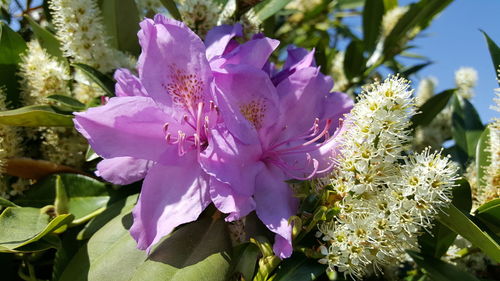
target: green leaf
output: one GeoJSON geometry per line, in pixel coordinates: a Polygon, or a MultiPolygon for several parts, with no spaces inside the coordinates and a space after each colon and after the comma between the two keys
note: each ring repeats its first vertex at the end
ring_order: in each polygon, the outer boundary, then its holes
{"type": "Polygon", "coordinates": [[[415,73],[432,64],[432,62],[425,62],[427,63],[418,64],[401,70],[400,73],[402,77],[406,77],[407,78],[411,75],[415,73]]]}
{"type": "Polygon", "coordinates": [[[96,154],[94,150],[92,149],[90,145],[89,145],[86,152],[85,156],[85,160],[88,162],[92,161],[99,158],[100,156],[96,154]]]}
{"type": "Polygon", "coordinates": [[[70,223],[75,218],[71,215],[61,215],[51,220],[49,215],[37,208],[30,208],[8,207],[4,211],[0,216],[0,249],[3,251],[15,251],[15,249],[37,241],[61,227],[70,223]]]}
{"type": "Polygon", "coordinates": [[[235,257],[234,264],[235,264],[233,272],[235,274],[241,274],[245,280],[252,280],[255,272],[257,261],[260,255],[260,250],[255,244],[251,243],[245,243],[237,246],[233,251],[233,256],[235,257]]]}
{"type": "Polygon", "coordinates": [[[453,110],[452,121],[453,137],[457,145],[465,155],[470,158],[475,158],[477,143],[484,129],[484,127],[477,112],[471,103],[467,100],[455,94],[452,100],[453,110]]]}
{"type": "Polygon", "coordinates": [[[439,93],[435,95],[425,102],[419,109],[421,113],[413,116],[412,120],[413,126],[425,126],[429,125],[440,112],[445,108],[449,101],[455,91],[454,89],[450,89],[439,93]]]}
{"type": "Polygon", "coordinates": [[[454,281],[458,280],[463,281],[480,281],[475,277],[467,272],[462,270],[456,266],[447,263],[438,259],[427,256],[423,256],[417,252],[411,251],[407,251],[419,267],[423,268],[425,271],[433,281],[454,281]]]}
{"type": "Polygon", "coordinates": [[[0,206],[3,207],[17,207],[19,206],[14,203],[2,197],[0,197],[0,206]]]}
{"type": "Polygon", "coordinates": [[[140,52],[140,47],[137,38],[137,33],[139,30],[139,14],[138,9],[134,0],[108,0],[102,2],[102,9],[104,24],[113,46],[118,49],[137,56],[140,52]]]}
{"type": "Polygon", "coordinates": [[[106,94],[106,95],[111,97],[115,96],[114,93],[114,84],[115,84],[113,80],[104,74],[90,66],[80,63],[75,63],[71,65],[78,69],[79,69],[92,81],[102,88],[106,94]]]}
{"type": "Polygon", "coordinates": [[[378,39],[380,35],[381,24],[385,9],[384,8],[384,0],[366,0],[365,3],[362,20],[363,20],[363,41],[365,45],[366,50],[370,51],[374,50],[378,39]]]}
{"type": "Polygon", "coordinates": [[[138,194],[134,194],[116,202],[106,207],[106,210],[97,216],[87,223],[81,231],[77,234],[77,239],[82,240],[88,239],[95,233],[111,220],[117,216],[121,216],[131,211],[137,201],[138,194]]]}
{"type": "Polygon", "coordinates": [[[350,80],[361,75],[364,71],[365,67],[365,59],[363,55],[363,44],[361,41],[353,40],[348,46],[346,50],[344,64],[344,70],[346,77],[350,80]]]}
{"type": "Polygon", "coordinates": [[[0,111],[0,124],[8,125],[13,126],[36,127],[44,126],[49,127],[53,126],[66,127],[73,127],[74,125],[72,120],[73,116],[59,113],[52,107],[47,105],[33,105],[12,110],[4,111],[0,111]]]}
{"type": "Polygon", "coordinates": [[[81,110],[85,109],[85,104],[84,104],[73,98],[69,96],[61,95],[51,95],[47,97],[48,100],[53,101],[61,105],[65,108],[72,110],[81,110]]]}
{"type": "Polygon", "coordinates": [[[74,227],[70,228],[61,235],[60,234],[61,245],[57,249],[54,259],[54,263],[52,273],[52,280],[57,281],[60,277],[64,270],[72,259],[83,245],[84,243],[83,241],[77,240],[77,235],[81,228],[82,227],[74,227]]]}
{"type": "Polygon", "coordinates": [[[384,0],[384,6],[386,11],[388,11],[394,8],[398,7],[398,0],[384,0]]]}
{"type": "Polygon", "coordinates": [[[338,8],[341,9],[354,9],[363,6],[365,2],[365,0],[338,0],[337,3],[338,8]]]}
{"type": "Polygon", "coordinates": [[[194,280],[226,280],[231,269],[229,252],[230,248],[228,235],[226,231],[224,222],[220,219],[213,220],[210,216],[204,215],[197,221],[183,226],[161,242],[148,257],[146,253],[136,248],[136,243],[130,235],[128,230],[132,223],[132,215],[127,213],[116,217],[95,233],[84,247],[80,249],[63,273],[58,281],[101,280],[118,281],[131,280],[194,280]]]}
{"type": "Polygon", "coordinates": [[[417,27],[421,30],[425,29],[430,23],[434,17],[450,4],[454,0],[421,0],[417,3],[411,4],[409,10],[401,18],[387,37],[384,43],[384,53],[386,57],[390,58],[392,57],[404,49],[401,41],[403,38],[407,38],[407,34],[414,28],[417,27]]]}
{"type": "Polygon", "coordinates": [[[82,221],[88,220],[97,215],[95,212],[105,207],[110,199],[110,195],[106,184],[92,178],[83,175],[73,174],[56,174],[46,178],[36,184],[15,202],[22,206],[31,206],[40,207],[53,204],[55,200],[55,191],[57,178],[60,177],[62,186],[64,187],[68,199],[67,204],[68,212],[74,215],[76,224],[82,221]]]}
{"type": "Polygon", "coordinates": [[[27,45],[21,36],[15,32],[6,24],[4,22],[0,22],[0,87],[6,87],[7,103],[9,103],[13,106],[20,106],[19,93],[19,84],[17,75],[18,69],[17,65],[21,60],[20,55],[27,49],[27,45]]]}
{"type": "Polygon", "coordinates": [[[180,13],[174,1],[172,0],[160,0],[163,5],[174,18],[175,19],[181,21],[182,21],[182,18],[180,13]]]}
{"type": "Polygon", "coordinates": [[[304,255],[299,253],[295,253],[289,258],[281,262],[281,266],[276,272],[276,276],[271,280],[276,281],[297,281],[316,280],[316,278],[325,272],[326,266],[319,263],[314,259],[309,259],[304,255]]]}
{"type": "Polygon", "coordinates": [[[485,178],[487,167],[491,166],[491,152],[489,148],[489,144],[491,136],[490,131],[490,126],[487,126],[481,135],[478,141],[476,148],[476,159],[475,163],[476,165],[475,170],[476,168],[478,188],[480,189],[486,186],[485,178]]]}
{"type": "Polygon", "coordinates": [[[469,241],[475,246],[481,249],[484,253],[497,262],[500,262],[500,247],[496,241],[485,231],[484,231],[469,218],[469,217],[451,204],[450,207],[444,210],[442,214],[439,217],[439,221],[446,226],[469,241]]]}
{"type": "Polygon", "coordinates": [[[25,16],[25,18],[29,23],[36,37],[40,44],[47,52],[49,54],[66,62],[66,61],[60,48],[60,44],[56,36],[41,26],[29,16],[25,16]]]}
{"type": "Polygon", "coordinates": [[[496,229],[500,229],[500,198],[498,198],[490,201],[482,205],[476,210],[475,215],[478,218],[489,225],[493,225],[496,229]]]}
{"type": "Polygon", "coordinates": [[[258,21],[262,22],[272,16],[278,12],[288,4],[292,0],[264,0],[250,9],[246,14],[249,15],[253,15],[258,21]]]}
{"type": "MultiPolygon", "coordinates": [[[[436,220],[430,234],[426,232],[421,236],[418,239],[422,252],[429,256],[436,258],[443,256],[456,239],[457,234],[453,231],[436,220]]],[[[470,184],[464,179],[457,180],[457,186],[453,186],[453,197],[452,204],[454,205],[465,213],[469,213],[472,206],[472,198],[470,184]]]]}
{"type": "MultiPolygon", "coordinates": [[[[500,48],[487,34],[487,33],[481,30],[484,36],[487,43],[488,47],[491,57],[494,69],[495,76],[497,76],[498,75],[497,70],[499,69],[500,63],[500,48]]],[[[498,80],[499,84],[500,86],[500,80],[499,82],[498,80]]]]}

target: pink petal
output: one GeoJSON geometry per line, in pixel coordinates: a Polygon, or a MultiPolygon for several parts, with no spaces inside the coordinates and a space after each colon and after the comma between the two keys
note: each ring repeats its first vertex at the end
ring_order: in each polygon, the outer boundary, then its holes
{"type": "Polygon", "coordinates": [[[151,161],[129,157],[116,157],[114,158],[104,159],[97,164],[97,168],[96,175],[101,177],[110,182],[121,185],[126,185],[140,180],[144,178],[148,170],[153,164],[151,161]]]}

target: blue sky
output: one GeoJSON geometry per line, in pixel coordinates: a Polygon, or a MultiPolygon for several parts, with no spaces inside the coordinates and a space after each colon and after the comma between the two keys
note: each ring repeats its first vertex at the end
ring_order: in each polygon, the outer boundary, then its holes
{"type": "MultiPolygon", "coordinates": [[[[413,51],[430,58],[434,63],[420,72],[420,77],[433,76],[438,79],[437,91],[454,87],[454,71],[463,66],[468,66],[476,69],[479,77],[478,84],[475,90],[476,94],[472,101],[479,113],[483,122],[487,123],[494,117],[500,117],[499,113],[489,108],[493,103],[494,93],[493,89],[499,87],[496,81],[495,71],[483,36],[479,29],[484,30],[495,41],[500,45],[500,0],[455,0],[449,7],[444,10],[425,32],[425,36],[418,37],[414,42],[417,47],[413,51]]],[[[400,1],[400,5],[407,4],[415,1],[400,1]]]]}

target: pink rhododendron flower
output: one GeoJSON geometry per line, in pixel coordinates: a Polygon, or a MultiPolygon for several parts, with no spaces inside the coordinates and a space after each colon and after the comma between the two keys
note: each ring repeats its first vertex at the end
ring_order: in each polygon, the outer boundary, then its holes
{"type": "Polygon", "coordinates": [[[140,249],[150,250],[153,245],[179,225],[196,220],[200,213],[212,202],[221,211],[228,214],[226,221],[236,220],[254,210],[269,229],[277,234],[274,249],[276,254],[283,258],[291,255],[291,227],[286,220],[295,213],[297,202],[285,181],[289,179],[308,179],[333,167],[336,142],[332,135],[339,124],[338,118],[350,109],[352,102],[343,94],[329,92],[333,85],[331,79],[322,75],[314,64],[313,53],[300,49],[291,49],[283,70],[279,72],[271,67],[268,58],[278,45],[278,41],[258,35],[241,45],[235,38],[242,35],[241,26],[219,26],[209,32],[205,43],[182,23],[158,15],[153,20],[147,19],[142,22],[139,38],[142,51],[137,66],[139,77],[126,70],[118,70],[115,74],[117,94],[104,105],[75,115],[75,127],[87,138],[95,152],[105,159],[98,164],[98,175],[114,183],[127,184],[144,178],[139,200],[133,211],[134,222],[130,230],[140,249]]]}

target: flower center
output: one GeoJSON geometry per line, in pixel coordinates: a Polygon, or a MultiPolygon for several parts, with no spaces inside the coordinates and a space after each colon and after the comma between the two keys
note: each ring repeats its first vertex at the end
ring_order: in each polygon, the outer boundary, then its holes
{"type": "Polygon", "coordinates": [[[252,101],[246,104],[244,104],[240,105],[240,111],[243,116],[258,130],[258,129],[262,128],[262,123],[264,116],[265,118],[265,113],[267,109],[267,106],[265,100],[260,98],[252,101]]]}
{"type": "Polygon", "coordinates": [[[205,86],[203,81],[199,78],[197,74],[191,74],[187,73],[183,70],[179,69],[175,64],[169,65],[170,73],[168,78],[170,82],[162,85],[171,97],[174,104],[183,108],[187,111],[191,113],[198,103],[205,101],[204,100],[203,95],[205,86]]]}

